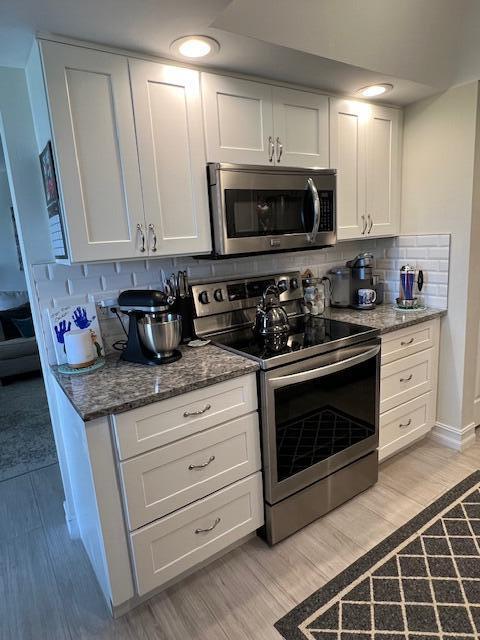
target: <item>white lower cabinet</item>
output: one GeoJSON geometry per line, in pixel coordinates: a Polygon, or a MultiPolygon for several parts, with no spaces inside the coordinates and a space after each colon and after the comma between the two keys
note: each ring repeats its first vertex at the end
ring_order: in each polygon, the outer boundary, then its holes
{"type": "Polygon", "coordinates": [[[127,507],[126,511],[131,531],[150,522],[261,469],[258,414],[256,412],[199,433],[179,441],[126,461],[120,464],[122,482],[127,507]]]}
{"type": "Polygon", "coordinates": [[[379,455],[381,461],[403,449],[428,433],[434,425],[436,414],[437,380],[440,319],[435,319],[382,336],[382,352],[380,406],[379,455]]]}
{"type": "Polygon", "coordinates": [[[117,450],[117,469],[123,501],[125,525],[129,537],[135,582],[138,597],[168,583],[252,533],[264,523],[264,516],[256,373],[251,373],[110,417],[117,450]]]}
{"type": "Polygon", "coordinates": [[[135,578],[138,594],[142,595],[166,583],[234,543],[261,526],[264,522],[261,473],[258,472],[180,510],[130,534],[135,578]]]}

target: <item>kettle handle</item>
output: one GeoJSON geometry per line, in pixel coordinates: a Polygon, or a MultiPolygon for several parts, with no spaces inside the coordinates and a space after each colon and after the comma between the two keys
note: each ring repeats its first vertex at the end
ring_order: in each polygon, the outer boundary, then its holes
{"type": "Polygon", "coordinates": [[[265,289],[262,296],[263,303],[263,307],[265,310],[266,304],[266,299],[269,293],[274,293],[279,301],[280,291],[278,286],[274,284],[269,284],[265,289]]]}

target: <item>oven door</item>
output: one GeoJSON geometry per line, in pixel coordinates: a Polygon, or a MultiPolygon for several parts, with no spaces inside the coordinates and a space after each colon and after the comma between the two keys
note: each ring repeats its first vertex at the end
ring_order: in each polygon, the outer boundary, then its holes
{"type": "Polygon", "coordinates": [[[212,164],[209,168],[210,201],[215,252],[219,255],[229,255],[311,248],[335,244],[336,238],[336,176],[334,170],[315,170],[212,164]]]}
{"type": "Polygon", "coordinates": [[[379,403],[380,341],[376,339],[361,344],[337,350],[327,354],[261,373],[261,405],[263,457],[265,484],[265,500],[271,505],[287,497],[325,477],[376,449],[378,445],[379,403]]]}

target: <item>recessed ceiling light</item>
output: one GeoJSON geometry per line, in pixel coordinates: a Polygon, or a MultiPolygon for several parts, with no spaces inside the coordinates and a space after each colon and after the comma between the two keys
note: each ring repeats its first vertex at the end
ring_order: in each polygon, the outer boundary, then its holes
{"type": "Polygon", "coordinates": [[[393,89],[393,84],[383,83],[381,84],[377,84],[368,86],[361,89],[357,92],[364,97],[368,97],[370,98],[379,96],[385,94],[393,89]]]}
{"type": "Polygon", "coordinates": [[[220,48],[220,46],[218,42],[212,38],[205,36],[195,35],[193,36],[187,36],[177,39],[171,44],[170,49],[175,55],[177,55],[188,58],[204,58],[218,52],[220,48]]]}

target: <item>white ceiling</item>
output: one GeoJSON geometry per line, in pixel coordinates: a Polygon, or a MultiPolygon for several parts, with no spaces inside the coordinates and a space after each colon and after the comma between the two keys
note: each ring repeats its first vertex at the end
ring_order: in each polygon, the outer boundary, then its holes
{"type": "Polygon", "coordinates": [[[217,68],[267,77],[349,95],[364,85],[379,82],[392,82],[396,89],[387,97],[393,104],[407,104],[457,83],[480,77],[480,0],[0,0],[0,65],[24,67],[36,31],[52,33],[170,58],[169,45],[178,36],[200,33],[213,35],[221,44],[220,53],[209,63],[217,68]]]}

